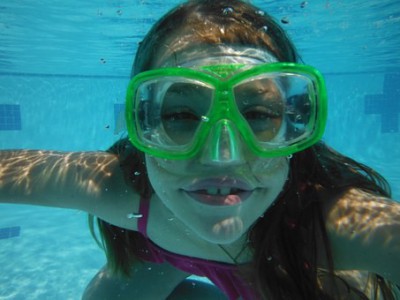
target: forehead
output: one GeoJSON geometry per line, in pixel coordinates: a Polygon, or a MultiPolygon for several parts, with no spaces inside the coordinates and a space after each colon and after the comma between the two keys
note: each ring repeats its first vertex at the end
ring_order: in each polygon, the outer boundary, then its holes
{"type": "Polygon", "coordinates": [[[195,67],[220,64],[251,64],[270,63],[278,61],[276,57],[267,51],[255,48],[236,45],[217,45],[201,44],[194,47],[190,47],[176,51],[171,50],[166,45],[166,48],[162,55],[158,56],[158,59],[153,64],[153,68],[172,67],[195,67]]]}

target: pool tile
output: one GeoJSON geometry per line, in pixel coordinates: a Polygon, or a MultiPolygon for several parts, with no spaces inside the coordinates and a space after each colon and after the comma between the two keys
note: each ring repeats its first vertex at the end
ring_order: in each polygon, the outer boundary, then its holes
{"type": "Polygon", "coordinates": [[[12,227],[0,228],[0,240],[3,239],[8,239],[14,237],[18,237],[20,234],[21,229],[20,226],[14,226],[16,227],[12,227]]]}
{"type": "Polygon", "coordinates": [[[10,104],[0,104],[0,130],[21,130],[22,126],[21,122],[21,118],[20,105],[10,104]]]}
{"type": "Polygon", "coordinates": [[[385,74],[383,86],[383,94],[369,95],[365,96],[365,114],[380,114],[382,119],[381,128],[381,133],[388,133],[399,132],[400,101],[400,73],[388,73],[390,74],[385,74]]]}

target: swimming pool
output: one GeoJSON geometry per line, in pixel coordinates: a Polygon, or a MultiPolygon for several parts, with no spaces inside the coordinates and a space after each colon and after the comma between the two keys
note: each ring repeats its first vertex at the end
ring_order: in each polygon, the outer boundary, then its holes
{"type": "MultiPolygon", "coordinates": [[[[43,0],[0,4],[0,149],[19,148],[65,150],[104,150],[123,134],[123,123],[120,118],[133,55],[144,34],[161,15],[180,1],[110,1],[106,0],[78,1],[43,0]]],[[[327,130],[324,139],[337,150],[373,167],[384,175],[392,185],[394,198],[400,200],[400,135],[399,131],[400,105],[400,63],[399,44],[400,4],[397,0],[385,1],[318,1],[277,1],[252,1],[278,19],[291,35],[305,62],[318,68],[324,73],[328,84],[330,110],[327,130]]],[[[81,212],[30,206],[0,205],[0,299],[78,299],[89,280],[104,263],[104,255],[91,238],[86,223],[86,214],[81,212]]]]}

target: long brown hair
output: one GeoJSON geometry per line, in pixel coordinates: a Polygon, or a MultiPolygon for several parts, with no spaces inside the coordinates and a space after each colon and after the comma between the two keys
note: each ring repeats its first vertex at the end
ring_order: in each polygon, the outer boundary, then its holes
{"type": "MultiPolygon", "coordinates": [[[[254,251],[253,264],[246,276],[263,298],[274,299],[340,299],[339,293],[327,292],[318,280],[317,255],[323,254],[329,266],[326,272],[325,281],[330,281],[330,286],[336,286],[339,278],[335,275],[331,250],[321,210],[321,203],[328,197],[335,197],[352,187],[363,189],[375,194],[390,197],[390,188],[384,178],[368,167],[338,153],[321,142],[295,155],[290,159],[290,176],[284,190],[262,217],[255,223],[248,233],[250,244],[254,251]],[[318,237],[322,237],[322,243],[317,244],[318,237]]],[[[200,0],[186,2],[171,11],[156,23],[140,45],[136,57],[131,75],[153,68],[153,61],[162,54],[162,48],[173,53],[190,44],[232,44],[259,48],[273,53],[279,61],[297,62],[299,57],[295,48],[285,33],[273,18],[258,8],[238,0],[200,0]],[[173,37],[179,37],[179,42],[173,43],[173,37]],[[171,42],[175,45],[172,50],[171,42]]],[[[130,267],[135,260],[134,252],[136,239],[140,238],[138,233],[117,227],[98,219],[98,223],[103,247],[106,251],[109,267],[114,271],[129,274],[130,267]]],[[[147,174],[142,153],[134,148],[127,139],[122,139],[110,148],[108,152],[115,153],[119,157],[122,169],[129,184],[144,197],[150,197],[152,190],[147,174]],[[141,176],[134,176],[134,172],[140,172],[141,176]]],[[[376,293],[381,292],[385,299],[394,299],[390,285],[377,275],[373,275],[372,279],[375,283],[376,293]]],[[[360,290],[352,289],[362,299],[369,299],[360,290]]],[[[351,286],[342,278],[340,281],[351,290],[351,286]]],[[[93,216],[91,218],[91,230],[94,235],[93,216]]]]}

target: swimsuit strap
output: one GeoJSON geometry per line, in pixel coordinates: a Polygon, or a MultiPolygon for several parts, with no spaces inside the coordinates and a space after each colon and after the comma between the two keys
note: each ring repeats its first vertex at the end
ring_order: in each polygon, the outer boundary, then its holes
{"type": "Polygon", "coordinates": [[[150,206],[150,201],[148,198],[142,197],[140,199],[139,214],[143,215],[138,219],[138,230],[143,236],[147,237],[147,225],[149,212],[150,206]]]}

